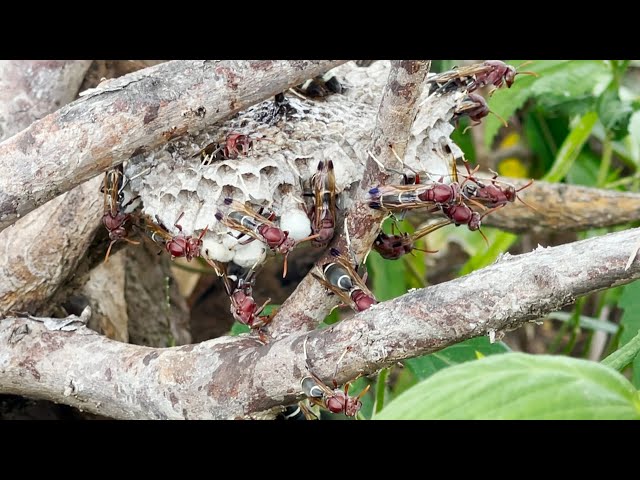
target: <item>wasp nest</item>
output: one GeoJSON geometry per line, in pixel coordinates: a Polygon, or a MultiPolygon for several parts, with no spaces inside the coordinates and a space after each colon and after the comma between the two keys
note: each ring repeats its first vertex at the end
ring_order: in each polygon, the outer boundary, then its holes
{"type": "MultiPolygon", "coordinates": [[[[216,213],[227,214],[224,198],[229,197],[249,205],[256,211],[263,207],[277,215],[276,223],[295,240],[309,236],[311,229],[303,201],[305,190],[320,161],[333,160],[338,193],[346,189],[361,178],[375,125],[377,112],[391,63],[380,60],[368,68],[359,68],[352,61],[331,71],[342,85],[342,92],[319,99],[311,99],[287,90],[284,101],[265,101],[237,114],[232,118],[173,140],[160,149],[134,157],[126,166],[125,175],[130,178],[147,171],[132,180],[130,187],[141,199],[145,213],[153,218],[157,217],[175,234],[179,233],[174,223],[184,211],[180,224],[187,235],[198,235],[208,226],[201,251],[216,261],[227,262],[232,261],[241,266],[250,266],[263,260],[266,253],[266,244],[255,241],[242,246],[216,218],[216,213]],[[223,150],[232,135],[245,135],[245,144],[233,151],[223,150]]],[[[404,161],[405,165],[416,170],[441,175],[446,174],[451,161],[451,152],[459,157],[462,153],[449,137],[453,129],[450,122],[455,108],[463,97],[462,93],[454,92],[428,97],[425,90],[412,130],[404,161]]]]}

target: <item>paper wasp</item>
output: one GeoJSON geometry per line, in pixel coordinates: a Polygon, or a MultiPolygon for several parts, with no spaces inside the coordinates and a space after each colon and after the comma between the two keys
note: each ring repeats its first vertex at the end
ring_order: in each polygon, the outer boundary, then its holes
{"type": "Polygon", "coordinates": [[[283,231],[272,222],[273,213],[268,220],[260,214],[248,208],[244,204],[229,198],[225,198],[224,204],[231,207],[231,211],[226,216],[219,212],[216,213],[216,219],[229,228],[239,231],[241,234],[238,238],[246,235],[251,238],[239,243],[246,244],[254,240],[258,240],[264,242],[274,251],[284,255],[284,266],[283,277],[286,277],[287,269],[287,258],[289,253],[297,243],[317,238],[318,234],[309,236],[297,242],[292,238],[289,237],[289,231],[283,231]]]}
{"type": "Polygon", "coordinates": [[[306,348],[308,337],[305,337],[303,346],[306,365],[309,375],[303,378],[301,382],[301,389],[308,398],[310,402],[318,405],[336,414],[343,413],[347,416],[354,417],[362,407],[361,398],[368,392],[370,385],[363,389],[358,396],[354,397],[348,395],[350,383],[345,384],[344,391],[338,388],[337,381],[333,380],[334,386],[334,390],[324,384],[324,382],[312,372],[309,366],[306,348]]]}
{"type": "Polygon", "coordinates": [[[206,261],[215,269],[216,274],[222,278],[225,290],[230,299],[230,310],[235,320],[252,328],[259,328],[265,325],[270,321],[270,317],[266,316],[260,316],[260,314],[272,299],[267,299],[259,308],[253,298],[252,289],[254,285],[256,273],[255,266],[250,269],[244,275],[240,276],[232,274],[228,274],[227,264],[212,260],[205,257],[206,261]]]}
{"type": "Polygon", "coordinates": [[[508,123],[498,114],[490,110],[486,101],[481,95],[473,93],[469,93],[455,109],[453,119],[457,126],[459,119],[463,116],[468,116],[472,122],[476,122],[471,125],[462,132],[465,133],[467,129],[480,124],[482,119],[490,113],[494,114],[507,128],[508,123]]]}
{"type": "Polygon", "coordinates": [[[312,227],[312,234],[317,234],[317,237],[311,243],[316,246],[324,246],[333,238],[334,234],[336,219],[336,183],[333,163],[330,159],[327,163],[320,161],[318,165],[317,171],[312,178],[311,184],[313,188],[314,204],[310,216],[312,227]]]}
{"type": "MultiPolygon", "coordinates": [[[[464,88],[470,93],[481,87],[489,85],[499,88],[505,83],[509,89],[514,82],[517,74],[524,74],[537,76],[535,72],[524,71],[518,72],[516,68],[501,61],[497,60],[488,60],[482,63],[457,68],[438,74],[427,79],[427,83],[430,84],[429,95],[436,93],[441,93],[464,88]]],[[[526,62],[523,66],[530,62],[526,62]]]]}
{"type": "Polygon", "coordinates": [[[364,311],[377,302],[373,294],[368,288],[355,269],[342,255],[337,249],[332,248],[330,252],[334,258],[331,262],[324,264],[320,270],[321,275],[311,272],[314,277],[325,287],[340,297],[346,305],[348,305],[357,312],[364,311]]]}
{"type": "Polygon", "coordinates": [[[130,206],[139,196],[134,197],[124,204],[124,188],[127,182],[124,176],[122,165],[117,167],[106,172],[101,188],[103,194],[104,204],[104,213],[101,221],[109,233],[110,242],[105,257],[105,264],[109,257],[112,246],[120,239],[132,244],[139,244],[139,242],[127,238],[130,233],[132,224],[132,215],[126,212],[126,208],[130,206]]]}
{"type": "Polygon", "coordinates": [[[178,223],[185,213],[183,211],[175,221],[174,225],[180,232],[176,235],[172,235],[156,215],[156,222],[152,221],[148,216],[143,216],[144,226],[151,234],[152,241],[163,244],[166,250],[171,256],[172,259],[179,257],[185,257],[187,261],[191,261],[195,257],[200,256],[200,250],[202,246],[202,239],[208,230],[208,226],[204,228],[199,237],[188,236],[183,233],[182,228],[178,223]]]}
{"type": "Polygon", "coordinates": [[[414,250],[418,250],[427,253],[435,253],[437,252],[416,248],[414,245],[419,239],[440,228],[453,223],[450,219],[438,223],[426,226],[417,230],[412,234],[403,233],[401,234],[393,234],[389,235],[383,232],[380,233],[374,242],[373,249],[379,253],[385,259],[395,260],[406,254],[410,253],[414,250]]]}

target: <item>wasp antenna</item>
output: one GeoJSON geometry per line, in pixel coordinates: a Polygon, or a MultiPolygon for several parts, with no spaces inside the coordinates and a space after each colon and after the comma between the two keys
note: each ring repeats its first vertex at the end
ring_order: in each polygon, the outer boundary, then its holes
{"type": "Polygon", "coordinates": [[[395,157],[400,163],[404,168],[404,163],[403,159],[401,159],[393,147],[392,144],[389,144],[389,149],[390,147],[391,151],[395,157]]]}
{"type": "Polygon", "coordinates": [[[386,169],[384,165],[375,157],[371,151],[367,151],[367,153],[374,161],[379,167],[382,172],[386,171],[386,169]]]}
{"type": "Polygon", "coordinates": [[[521,187],[516,190],[516,192],[519,192],[533,184],[534,180],[532,178],[528,183],[521,187]]]}
{"type": "Polygon", "coordinates": [[[286,278],[288,265],[288,252],[284,257],[283,275],[283,278],[286,278]]]}
{"type": "Polygon", "coordinates": [[[517,199],[526,206],[531,209],[539,213],[541,212],[536,208],[529,204],[523,200],[518,196],[516,196],[517,199]]]}
{"type": "Polygon", "coordinates": [[[539,77],[540,75],[535,72],[529,71],[523,71],[521,72],[517,72],[516,75],[520,74],[531,75],[535,77],[539,77]]]}
{"type": "Polygon", "coordinates": [[[344,228],[347,246],[350,248],[350,238],[348,228],[348,219],[346,216],[344,219],[344,228]]]}
{"type": "Polygon", "coordinates": [[[487,245],[487,247],[489,247],[489,243],[487,238],[484,234],[480,229],[479,227],[478,230],[478,231],[481,235],[487,245]]]}
{"type": "Polygon", "coordinates": [[[361,398],[368,392],[371,386],[370,384],[364,388],[356,398],[359,400],[361,398]]]}
{"type": "Polygon", "coordinates": [[[490,114],[491,113],[497,117],[503,124],[506,127],[508,127],[508,124],[506,120],[501,116],[495,112],[490,110],[490,114]]]}
{"type": "MultiPolygon", "coordinates": [[[[412,250],[415,250],[420,251],[426,253],[430,253],[435,254],[433,253],[438,253],[439,250],[431,251],[432,250],[423,249],[415,247],[414,246],[412,250]]],[[[413,256],[413,251],[411,253],[413,256]]]]}
{"type": "Polygon", "coordinates": [[[116,241],[117,240],[112,240],[109,245],[108,250],[107,250],[104,262],[105,264],[109,261],[108,260],[110,253],[111,249],[113,245],[116,241]]]}

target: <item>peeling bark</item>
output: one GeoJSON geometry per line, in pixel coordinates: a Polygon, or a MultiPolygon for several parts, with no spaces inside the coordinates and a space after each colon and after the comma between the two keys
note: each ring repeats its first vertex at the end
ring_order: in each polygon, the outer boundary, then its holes
{"type": "Polygon", "coordinates": [[[543,248],[518,256],[505,255],[493,265],[447,283],[413,291],[379,305],[326,329],[290,335],[263,346],[254,336],[226,337],[193,345],[170,348],[150,348],[119,343],[108,339],[82,326],[78,318],[33,320],[21,318],[6,318],[0,321],[0,392],[48,399],[114,418],[229,419],[255,415],[278,406],[292,403],[301,398],[300,381],[307,374],[302,343],[308,335],[308,358],[315,374],[329,384],[338,360],[340,365],[336,380],[341,384],[361,374],[369,374],[403,359],[433,352],[469,338],[514,329],[574,302],[577,297],[640,279],[640,259],[636,258],[626,269],[631,254],[635,255],[640,236],[640,229],[633,229],[551,248],[543,248]],[[61,326],[74,331],[60,331],[61,326]]]}
{"type": "Polygon", "coordinates": [[[186,132],[201,129],[208,123],[215,122],[344,62],[340,61],[171,61],[105,82],[79,99],[42,119],[0,144],[0,214],[0,230],[12,224],[19,218],[46,202],[146,149],[152,149],[186,132]]]}

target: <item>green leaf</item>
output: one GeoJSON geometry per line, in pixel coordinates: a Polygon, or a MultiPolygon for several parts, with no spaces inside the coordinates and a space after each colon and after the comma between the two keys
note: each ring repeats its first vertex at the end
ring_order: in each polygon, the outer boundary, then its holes
{"type": "Polygon", "coordinates": [[[409,359],[403,362],[406,367],[420,380],[427,378],[436,372],[444,368],[470,361],[476,360],[478,352],[485,356],[503,353],[510,351],[509,347],[502,342],[496,342],[491,344],[487,336],[470,339],[448,347],[438,352],[421,357],[409,359]]]}
{"type": "Polygon", "coordinates": [[[544,181],[553,182],[559,182],[565,177],[579,154],[584,144],[589,137],[598,117],[595,112],[590,112],[579,118],[575,125],[563,143],[550,170],[543,178],[544,181]]]}
{"type": "Polygon", "coordinates": [[[640,419],[640,397],[637,390],[619,373],[598,363],[570,357],[516,353],[506,353],[455,366],[439,372],[405,392],[390,403],[376,418],[381,419],[640,419]]]}
{"type": "MultiPolygon", "coordinates": [[[[620,324],[622,328],[622,332],[620,338],[620,346],[625,345],[640,332],[640,282],[636,281],[623,287],[623,292],[619,301],[619,306],[624,310],[620,324]]],[[[637,355],[632,364],[632,380],[634,385],[640,389],[640,355],[637,355]]]]}
{"type": "MultiPolygon", "coordinates": [[[[603,61],[534,61],[525,69],[536,72],[540,77],[526,76],[518,76],[516,81],[510,89],[502,88],[495,92],[489,102],[490,109],[507,120],[531,97],[536,97],[543,100],[547,109],[563,104],[567,105],[582,97],[585,103],[586,93],[591,92],[598,83],[612,75],[603,61]]],[[[485,146],[490,146],[501,125],[499,120],[490,115],[485,121],[485,146]]],[[[517,65],[522,62],[509,60],[510,64],[517,65]]]]}
{"type": "Polygon", "coordinates": [[[499,255],[509,249],[518,239],[518,235],[509,233],[486,229],[485,233],[489,243],[489,247],[472,256],[462,267],[459,273],[460,276],[465,275],[471,272],[489,265],[494,262],[499,255]]]}
{"type": "Polygon", "coordinates": [[[588,186],[593,187],[597,186],[599,168],[600,166],[600,158],[587,149],[586,149],[578,155],[576,160],[572,165],[566,175],[566,182],[571,184],[588,186]]]}
{"type": "Polygon", "coordinates": [[[568,120],[564,118],[550,118],[543,116],[539,110],[533,110],[524,117],[524,132],[529,146],[539,159],[538,164],[542,164],[531,173],[537,178],[540,178],[551,166],[554,162],[558,147],[564,140],[569,133],[568,120]]]}
{"type": "Polygon", "coordinates": [[[383,301],[398,297],[406,293],[408,289],[406,283],[406,268],[402,261],[394,260],[384,260],[377,252],[373,251],[369,255],[366,263],[369,274],[373,277],[372,282],[372,290],[378,301],[383,301]]]}
{"type": "Polygon", "coordinates": [[[229,335],[233,336],[237,336],[241,334],[250,332],[250,327],[239,322],[235,321],[231,328],[229,335]]]}
{"type": "Polygon", "coordinates": [[[600,95],[596,103],[596,110],[601,121],[604,126],[606,131],[610,133],[613,140],[620,140],[628,134],[629,128],[629,124],[633,110],[632,106],[626,102],[622,102],[619,96],[618,89],[613,83],[600,95]]]}

